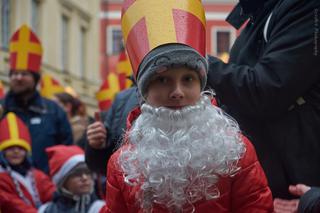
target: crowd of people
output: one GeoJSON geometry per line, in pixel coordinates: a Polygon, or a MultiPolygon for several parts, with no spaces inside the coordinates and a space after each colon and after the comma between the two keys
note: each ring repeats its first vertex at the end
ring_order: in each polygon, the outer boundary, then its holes
{"type": "Polygon", "coordinates": [[[228,63],[206,53],[205,11],[200,0],[180,0],[164,4],[157,0],[140,1],[124,0],[122,8],[122,28],[125,46],[133,69],[134,86],[117,94],[110,109],[99,113],[94,119],[84,113],[84,104],[77,98],[67,92],[58,93],[50,100],[40,96],[37,88],[41,75],[40,69],[43,49],[40,41],[28,26],[24,25],[13,34],[10,43],[9,91],[1,102],[0,141],[0,212],[43,212],[47,213],[64,212],[79,213],[90,212],[206,212],[291,213],[320,212],[320,167],[320,146],[319,85],[320,57],[317,51],[320,14],[320,0],[240,0],[226,19],[230,24],[241,31],[231,50],[228,63]],[[138,18],[140,14],[163,16],[162,10],[171,10],[173,19],[153,20],[138,18]]]}

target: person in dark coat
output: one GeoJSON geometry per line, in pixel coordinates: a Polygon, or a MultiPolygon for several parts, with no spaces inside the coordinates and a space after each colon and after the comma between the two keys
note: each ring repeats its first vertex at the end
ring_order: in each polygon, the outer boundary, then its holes
{"type": "Polygon", "coordinates": [[[301,196],[298,208],[298,212],[301,213],[319,213],[320,211],[320,188],[318,187],[309,187],[309,190],[307,191],[301,196]]]}
{"type": "Polygon", "coordinates": [[[236,40],[231,50],[229,62],[225,63],[215,57],[209,57],[209,64],[208,85],[214,89],[219,102],[227,112],[237,120],[244,131],[254,144],[260,161],[266,173],[273,194],[275,198],[290,199],[294,197],[288,190],[289,185],[294,185],[298,183],[304,183],[308,185],[320,186],[320,113],[320,54],[319,50],[320,46],[319,34],[320,0],[241,0],[226,20],[238,29],[244,22],[246,25],[236,40]]]}
{"type": "Polygon", "coordinates": [[[289,186],[289,190],[292,194],[297,196],[301,198],[299,199],[286,200],[280,199],[276,199],[274,202],[274,212],[277,213],[292,213],[290,212],[299,213],[319,213],[320,211],[320,188],[318,187],[311,187],[304,184],[296,184],[298,185],[293,185],[289,186]]]}
{"type": "Polygon", "coordinates": [[[139,99],[136,86],[135,86],[120,92],[117,94],[109,110],[101,112],[101,121],[97,121],[92,124],[88,126],[87,133],[87,137],[88,141],[85,150],[85,154],[86,162],[88,166],[91,170],[104,175],[106,174],[107,161],[113,153],[118,148],[117,146],[122,139],[122,137],[126,129],[126,125],[127,117],[130,111],[139,105],[139,99]]]}
{"type": "Polygon", "coordinates": [[[33,32],[24,24],[12,37],[10,43],[10,70],[9,75],[10,85],[10,89],[4,99],[0,101],[0,104],[3,109],[3,117],[9,112],[13,112],[28,126],[32,140],[32,159],[35,167],[47,173],[48,173],[48,161],[44,150],[48,147],[59,144],[72,144],[72,131],[65,112],[53,101],[41,97],[36,88],[40,78],[40,71],[42,51],[41,43],[33,32]],[[27,51],[27,57],[23,56],[25,48],[27,51]],[[28,45],[24,44],[25,40],[31,43],[28,45]],[[24,38],[24,36],[29,36],[28,38],[24,38]]]}

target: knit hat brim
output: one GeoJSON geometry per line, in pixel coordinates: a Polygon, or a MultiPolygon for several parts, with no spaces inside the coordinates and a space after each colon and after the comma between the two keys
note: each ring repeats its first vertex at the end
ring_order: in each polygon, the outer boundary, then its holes
{"type": "Polygon", "coordinates": [[[171,68],[186,67],[195,71],[199,74],[201,85],[201,89],[202,91],[205,87],[207,79],[207,75],[208,65],[207,60],[194,49],[186,45],[182,44],[174,43],[162,45],[153,50],[147,54],[140,65],[138,70],[137,83],[139,90],[143,97],[145,97],[151,78],[160,70],[171,68]]]}

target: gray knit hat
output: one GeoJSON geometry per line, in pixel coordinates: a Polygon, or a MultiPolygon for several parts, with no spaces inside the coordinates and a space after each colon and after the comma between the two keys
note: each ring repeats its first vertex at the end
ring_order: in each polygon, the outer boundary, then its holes
{"type": "Polygon", "coordinates": [[[206,59],[199,53],[194,49],[186,45],[178,43],[171,43],[162,45],[154,49],[147,54],[139,66],[138,70],[137,83],[139,90],[143,97],[145,97],[151,78],[160,70],[164,68],[174,68],[185,67],[189,68],[198,72],[200,78],[201,84],[201,90],[203,90],[206,84],[207,78],[208,64],[206,59]]]}

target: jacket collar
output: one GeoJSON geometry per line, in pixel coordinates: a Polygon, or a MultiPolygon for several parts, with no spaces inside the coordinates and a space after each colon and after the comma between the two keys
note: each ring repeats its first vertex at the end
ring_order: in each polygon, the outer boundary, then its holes
{"type": "Polygon", "coordinates": [[[26,109],[29,111],[39,114],[45,114],[47,111],[47,109],[43,101],[43,99],[40,95],[38,91],[35,91],[33,95],[28,101],[25,107],[18,98],[10,91],[9,91],[5,98],[4,102],[4,106],[5,112],[14,111],[12,112],[22,111],[26,111],[26,109]]]}
{"type": "Polygon", "coordinates": [[[240,29],[241,26],[248,21],[249,19],[251,23],[254,23],[259,16],[265,16],[267,12],[268,13],[273,9],[275,5],[279,0],[267,0],[263,5],[263,6],[258,7],[257,5],[257,10],[254,12],[245,13],[244,11],[246,11],[246,8],[242,8],[245,6],[243,4],[239,3],[238,3],[230,13],[226,19],[227,22],[237,29],[240,29]]]}

